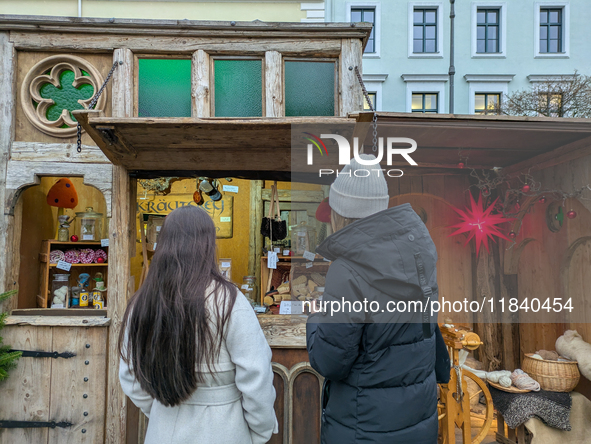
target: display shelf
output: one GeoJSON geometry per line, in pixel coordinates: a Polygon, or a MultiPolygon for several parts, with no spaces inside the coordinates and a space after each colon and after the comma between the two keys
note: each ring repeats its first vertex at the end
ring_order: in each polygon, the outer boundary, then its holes
{"type": "MultiPolygon", "coordinates": [[[[37,297],[37,307],[44,309],[50,308],[50,302],[51,298],[50,291],[52,278],[55,273],[66,273],[70,274],[68,285],[70,287],[75,286],[79,275],[82,273],[88,273],[93,278],[95,273],[100,271],[103,275],[103,278],[108,288],[108,261],[105,263],[71,264],[71,269],[67,272],[57,268],[57,264],[49,263],[50,251],[57,249],[65,251],[71,249],[92,248],[105,250],[108,255],[108,247],[102,247],[100,241],[90,241],[62,242],[52,239],[42,241],[39,255],[40,269],[40,288],[37,297]]],[[[64,310],[74,310],[71,308],[65,308],[64,310]]],[[[105,298],[105,307],[108,302],[105,298]]],[[[84,306],[81,310],[87,310],[84,306]]],[[[90,305],[89,309],[94,308],[90,305]]]]}

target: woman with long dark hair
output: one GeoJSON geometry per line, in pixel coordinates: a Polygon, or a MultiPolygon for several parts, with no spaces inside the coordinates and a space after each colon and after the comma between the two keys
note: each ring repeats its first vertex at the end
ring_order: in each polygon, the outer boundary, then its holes
{"type": "Polygon", "coordinates": [[[175,210],[167,216],[158,239],[158,245],[145,282],[132,298],[124,315],[119,343],[121,356],[119,377],[124,392],[150,419],[145,444],[228,444],[265,444],[277,430],[277,422],[273,408],[275,397],[271,364],[271,352],[252,308],[242,293],[221,275],[216,258],[216,233],[212,218],[203,210],[192,205],[175,210]]]}

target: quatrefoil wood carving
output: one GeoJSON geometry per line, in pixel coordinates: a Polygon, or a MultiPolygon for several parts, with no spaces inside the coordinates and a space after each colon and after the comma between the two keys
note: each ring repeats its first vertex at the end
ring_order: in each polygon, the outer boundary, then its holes
{"type": "MultiPolygon", "coordinates": [[[[57,120],[48,120],[47,115],[48,109],[57,104],[52,98],[42,97],[41,88],[48,84],[60,89],[65,87],[71,88],[78,94],[79,88],[85,85],[91,85],[93,89],[92,96],[85,98],[81,97],[76,101],[84,108],[88,108],[103,82],[100,72],[88,61],[80,57],[68,55],[57,55],[43,59],[32,67],[27,74],[21,86],[21,102],[26,116],[35,127],[46,134],[57,137],[71,137],[76,135],[77,123],[71,116],[72,109],[62,109],[57,120]],[[62,74],[69,70],[75,75],[71,84],[61,85],[62,74]],[[83,71],[89,75],[84,75],[83,71]]],[[[106,101],[106,91],[103,91],[94,109],[100,110],[104,108],[106,101]]]]}

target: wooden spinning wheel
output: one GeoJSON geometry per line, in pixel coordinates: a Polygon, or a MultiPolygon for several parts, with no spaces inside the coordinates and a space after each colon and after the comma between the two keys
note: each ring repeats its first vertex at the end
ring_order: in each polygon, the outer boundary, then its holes
{"type": "Polygon", "coordinates": [[[445,342],[448,347],[452,361],[450,380],[448,384],[440,384],[440,401],[438,405],[439,421],[443,436],[443,444],[455,444],[455,429],[456,425],[462,432],[462,444],[479,444],[486,436],[492,424],[494,410],[491,395],[484,381],[471,372],[460,367],[459,351],[463,349],[471,351],[476,350],[482,343],[476,333],[464,329],[442,326],[441,330],[445,342]],[[482,395],[485,399],[486,410],[483,425],[472,438],[472,413],[470,409],[470,402],[474,397],[482,395]],[[472,380],[480,389],[474,393],[469,394],[467,379],[472,380]]]}

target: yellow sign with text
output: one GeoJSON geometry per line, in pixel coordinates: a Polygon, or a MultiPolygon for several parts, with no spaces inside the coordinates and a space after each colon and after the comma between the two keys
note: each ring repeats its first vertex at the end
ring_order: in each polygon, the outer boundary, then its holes
{"type": "MultiPolygon", "coordinates": [[[[217,233],[216,238],[232,238],[233,234],[233,196],[223,196],[220,201],[213,201],[204,196],[206,200],[200,207],[206,211],[213,219],[217,233]]],[[[146,199],[138,198],[137,209],[137,213],[161,214],[165,215],[180,207],[191,205],[198,206],[193,200],[192,195],[180,194],[170,194],[166,195],[147,195],[146,199]]]]}

